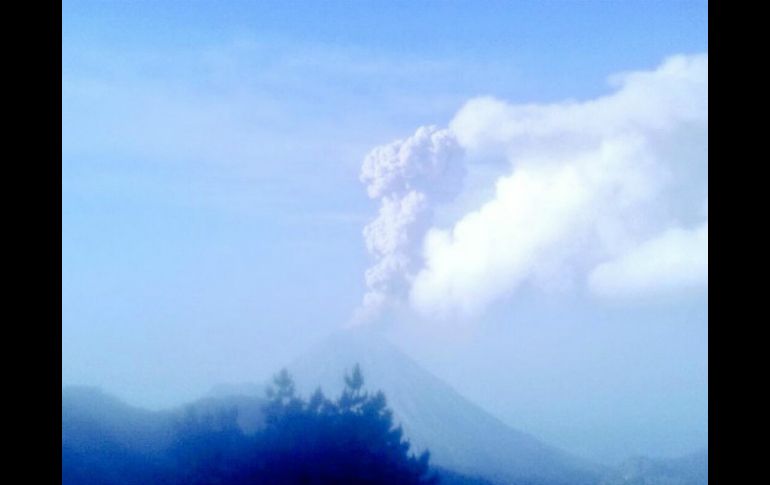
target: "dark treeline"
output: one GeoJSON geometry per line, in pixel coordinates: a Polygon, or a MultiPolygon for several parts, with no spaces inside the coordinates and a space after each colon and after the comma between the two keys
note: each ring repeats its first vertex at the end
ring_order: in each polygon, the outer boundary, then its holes
{"type": "Polygon", "coordinates": [[[62,450],[62,484],[121,483],[216,484],[229,485],[252,484],[277,485],[310,484],[436,484],[439,478],[429,468],[429,452],[414,456],[399,427],[395,427],[383,392],[370,393],[363,390],[364,379],[357,365],[351,374],[345,376],[345,388],[337,399],[329,399],[318,389],[307,401],[296,394],[294,383],[286,371],[279,372],[268,391],[264,425],[255,434],[245,434],[237,422],[237,410],[224,410],[215,414],[199,414],[192,409],[177,423],[173,444],[162,452],[150,456],[133,453],[115,444],[93,450],[62,450]]]}

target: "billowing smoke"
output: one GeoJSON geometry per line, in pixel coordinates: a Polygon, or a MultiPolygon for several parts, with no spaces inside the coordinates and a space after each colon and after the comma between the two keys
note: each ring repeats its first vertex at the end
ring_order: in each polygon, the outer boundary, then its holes
{"type": "Polygon", "coordinates": [[[545,104],[511,104],[487,96],[470,100],[459,110],[447,129],[420,128],[412,137],[373,149],[365,159],[361,175],[370,197],[381,200],[378,217],[363,229],[367,247],[376,262],[366,273],[367,292],[358,319],[373,315],[390,303],[406,300],[423,315],[434,318],[471,316],[526,284],[544,291],[583,291],[595,298],[632,298],[706,288],[708,279],[707,169],[708,165],[708,54],[670,57],[654,70],[624,73],[610,78],[613,93],[588,101],[545,104]],[[456,196],[466,169],[472,176],[484,167],[499,167],[499,160],[506,160],[496,177],[491,197],[488,188],[466,183],[461,201],[479,201],[474,192],[487,198],[482,203],[471,202],[449,227],[431,227],[435,205],[456,196]]]}
{"type": "Polygon", "coordinates": [[[430,126],[419,128],[411,137],[374,148],[364,159],[360,179],[365,184],[369,198],[381,200],[378,216],[364,228],[363,233],[367,249],[376,261],[365,273],[366,291],[363,301],[354,318],[354,323],[360,323],[376,317],[388,305],[396,303],[407,294],[425,231],[430,226],[434,205],[450,199],[460,190],[465,170],[461,162],[462,150],[451,131],[430,126]]]}

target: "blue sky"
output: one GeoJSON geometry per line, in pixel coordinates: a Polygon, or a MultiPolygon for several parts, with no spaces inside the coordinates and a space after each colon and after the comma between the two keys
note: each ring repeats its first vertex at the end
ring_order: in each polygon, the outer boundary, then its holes
{"type": "MultiPolygon", "coordinates": [[[[374,147],[411,136],[420,125],[459,126],[457,119],[483,119],[484,109],[463,108],[469,100],[485,95],[512,105],[583,102],[611,94],[616,88],[607,80],[616,73],[654,71],[670,56],[707,53],[707,5],[703,2],[437,2],[63,2],[62,83],[62,383],[97,384],[137,404],[160,407],[196,397],[218,382],[262,379],[326,335],[346,325],[365,294],[364,271],[373,264],[361,231],[377,214],[380,199],[370,198],[359,178],[363,159],[374,147]]],[[[706,289],[632,300],[591,298],[583,287],[552,292],[508,282],[488,294],[491,301],[463,323],[461,333],[436,319],[402,309],[391,336],[427,367],[502,419],[565,447],[609,462],[631,453],[678,454],[706,445],[707,320],[706,289]],[[557,423],[574,422],[570,431],[557,423]]],[[[495,179],[508,174],[496,164],[470,164],[462,194],[433,214],[445,229],[492,198],[495,179]]],[[[676,207],[701,203],[700,186],[682,188],[676,207]]],[[[461,145],[477,140],[460,136],[461,145]]]]}

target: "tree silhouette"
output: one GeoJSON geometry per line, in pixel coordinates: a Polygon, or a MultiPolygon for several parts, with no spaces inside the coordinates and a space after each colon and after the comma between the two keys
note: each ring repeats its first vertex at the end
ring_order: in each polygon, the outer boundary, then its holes
{"type": "Polygon", "coordinates": [[[266,426],[260,437],[262,446],[257,474],[262,484],[320,484],[324,483],[347,484],[434,484],[438,480],[429,474],[429,454],[425,451],[419,458],[409,454],[410,443],[403,439],[401,428],[393,426],[391,410],[387,409],[385,396],[381,391],[371,395],[363,390],[364,380],[360,368],[357,364],[350,373],[344,376],[345,387],[336,402],[329,401],[318,388],[306,403],[294,395],[294,384],[284,370],[276,376],[269,394],[270,401],[267,407],[266,426]]]}

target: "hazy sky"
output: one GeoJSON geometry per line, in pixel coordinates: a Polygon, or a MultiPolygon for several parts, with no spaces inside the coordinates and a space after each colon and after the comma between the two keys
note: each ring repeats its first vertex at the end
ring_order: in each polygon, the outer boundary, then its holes
{"type": "Polygon", "coordinates": [[[631,454],[676,455],[707,445],[707,108],[707,6],[705,2],[461,2],[457,1],[381,2],[67,2],[63,3],[62,75],[62,384],[96,384],[135,404],[157,408],[196,398],[218,382],[260,381],[331,332],[350,325],[376,325],[432,372],[508,423],[585,456],[612,462],[631,454]]]}

